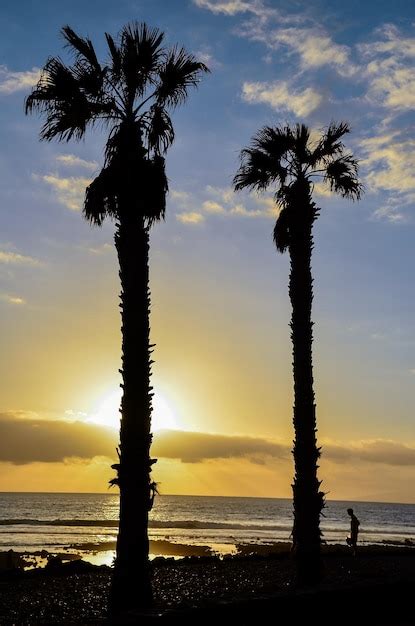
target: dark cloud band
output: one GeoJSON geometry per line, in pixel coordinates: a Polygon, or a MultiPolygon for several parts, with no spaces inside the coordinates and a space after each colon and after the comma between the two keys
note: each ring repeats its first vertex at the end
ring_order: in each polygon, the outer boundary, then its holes
{"type": "MultiPolygon", "coordinates": [[[[42,420],[17,414],[0,414],[0,462],[9,462],[17,465],[38,462],[61,462],[71,458],[86,459],[102,456],[112,459],[116,457],[115,450],[119,436],[115,430],[91,423],[56,420],[42,420]]],[[[262,438],[243,436],[234,436],[184,431],[166,430],[155,433],[152,453],[154,457],[177,459],[184,463],[195,463],[218,459],[244,458],[259,465],[269,461],[291,461],[290,446],[262,438]]],[[[415,466],[415,448],[394,441],[374,440],[351,446],[342,446],[330,444],[323,446],[323,459],[336,463],[365,462],[395,466],[415,466]]]]}

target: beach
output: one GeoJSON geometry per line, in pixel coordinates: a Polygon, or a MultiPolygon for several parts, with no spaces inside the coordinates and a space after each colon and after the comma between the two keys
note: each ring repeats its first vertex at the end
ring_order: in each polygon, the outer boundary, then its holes
{"type": "MultiPolygon", "coordinates": [[[[226,557],[186,557],[180,560],[159,557],[152,561],[153,583],[155,602],[153,610],[145,616],[139,614],[124,616],[119,623],[186,623],[208,623],[211,619],[223,624],[233,617],[238,617],[238,624],[249,624],[273,610],[280,615],[300,616],[302,611],[315,610],[321,601],[318,623],[339,624],[346,616],[355,624],[360,624],[366,611],[371,618],[365,624],[413,624],[411,590],[415,582],[415,552],[412,548],[383,546],[362,547],[355,559],[343,545],[324,548],[323,562],[324,580],[316,587],[303,590],[296,589],[294,582],[294,564],[287,544],[274,545],[274,553],[267,555],[244,554],[226,557]],[[328,614],[330,606],[336,610],[336,617],[328,614]],[[344,612],[339,602],[347,602],[344,612]]],[[[3,572],[1,576],[0,622],[3,626],[14,624],[97,624],[106,622],[106,603],[111,577],[111,568],[73,560],[62,565],[52,561],[46,569],[18,570],[3,572]]]]}
{"type": "MultiPolygon", "coordinates": [[[[344,543],[349,528],[345,513],[349,503],[328,501],[323,522],[323,580],[318,587],[307,590],[296,589],[294,582],[294,564],[291,553],[292,503],[282,499],[163,496],[158,498],[150,520],[150,552],[155,602],[153,611],[145,616],[123,616],[127,623],[206,623],[227,623],[237,619],[238,625],[254,623],[257,617],[270,609],[286,621],[292,621],[293,612],[313,612],[318,605],[326,607],[317,622],[336,625],[359,609],[352,621],[358,624],[366,605],[368,614],[365,624],[398,624],[396,611],[391,622],[387,610],[400,608],[403,620],[407,620],[407,606],[415,580],[415,544],[414,505],[359,502],[354,505],[362,522],[357,558],[353,558],[351,550],[344,543]],[[344,602],[349,611],[338,610],[344,602]]],[[[98,624],[106,622],[106,607],[114,555],[117,526],[117,496],[102,494],[0,494],[2,513],[0,517],[0,624],[98,624]]]]}

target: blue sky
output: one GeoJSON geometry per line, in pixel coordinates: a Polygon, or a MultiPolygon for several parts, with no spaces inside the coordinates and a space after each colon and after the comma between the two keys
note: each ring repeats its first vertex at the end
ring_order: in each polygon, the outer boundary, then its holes
{"type": "MultiPolygon", "coordinates": [[[[115,33],[129,20],[145,21],[165,31],[168,43],[179,42],[207,63],[212,72],[174,115],[177,141],[166,157],[170,187],[167,221],[155,227],[152,237],[153,334],[156,345],[155,387],[172,408],[179,428],[204,432],[253,435],[288,441],[291,437],[291,349],[289,341],[288,258],[276,254],[271,237],[275,215],[270,194],[260,197],[232,193],[230,185],[238,164],[238,154],[261,125],[305,122],[316,132],[333,121],[348,120],[353,128],[346,143],[358,159],[366,194],[356,205],[332,197],[318,185],[314,196],[322,211],[315,228],[314,276],[315,280],[315,372],[320,435],[324,440],[359,446],[371,440],[415,447],[413,419],[415,368],[414,208],[415,198],[415,9],[411,2],[284,2],[253,0],[146,0],[110,2],[5,2],[1,5],[0,76],[0,334],[4,348],[0,366],[0,411],[60,419],[68,415],[89,415],[118,384],[119,336],[116,259],[112,246],[112,224],[93,230],[80,216],[83,190],[102,164],[103,135],[94,131],[81,144],[38,143],[39,119],[24,117],[23,102],[49,55],[66,55],[59,29],[66,24],[91,37],[101,57],[105,54],[103,32],[115,33]]],[[[376,480],[363,494],[379,496],[376,480]]],[[[415,462],[404,470],[414,472],[415,462]]]]}

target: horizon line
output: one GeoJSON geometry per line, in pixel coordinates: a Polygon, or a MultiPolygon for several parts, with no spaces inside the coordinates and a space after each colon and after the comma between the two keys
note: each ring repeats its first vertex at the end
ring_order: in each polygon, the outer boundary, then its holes
{"type": "MultiPolygon", "coordinates": [[[[166,493],[162,494],[159,494],[159,497],[178,497],[201,498],[245,499],[258,499],[281,500],[293,501],[291,497],[265,496],[258,496],[246,495],[242,496],[226,495],[213,495],[191,494],[179,494],[166,493]]],[[[32,495],[36,494],[41,495],[72,495],[85,496],[90,495],[113,496],[120,495],[116,493],[100,492],[45,491],[0,491],[0,495],[13,494],[19,494],[32,495]]],[[[411,502],[390,501],[380,500],[366,500],[359,498],[351,500],[349,499],[327,499],[327,502],[349,503],[358,502],[369,504],[386,504],[407,505],[411,506],[415,505],[415,501],[411,502]]]]}

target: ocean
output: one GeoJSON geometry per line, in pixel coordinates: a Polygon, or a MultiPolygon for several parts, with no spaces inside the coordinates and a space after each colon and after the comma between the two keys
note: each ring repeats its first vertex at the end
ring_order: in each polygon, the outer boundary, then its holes
{"type": "MultiPolygon", "coordinates": [[[[12,550],[29,553],[45,549],[49,552],[60,552],[68,550],[96,563],[110,563],[114,555],[113,545],[117,530],[118,494],[0,493],[0,551],[12,550]]],[[[149,533],[151,539],[156,541],[151,548],[153,554],[163,554],[163,549],[153,550],[159,539],[159,545],[177,544],[191,546],[204,545],[222,554],[236,552],[236,544],[262,544],[290,540],[292,524],[292,502],[288,499],[227,497],[182,496],[164,495],[157,498],[151,515],[149,533]]],[[[328,501],[321,524],[325,542],[344,544],[350,525],[346,509],[352,507],[360,521],[359,542],[364,543],[379,543],[401,544],[415,539],[415,505],[410,504],[328,501]]],[[[175,550],[176,556],[180,556],[180,550],[175,550]]]]}

